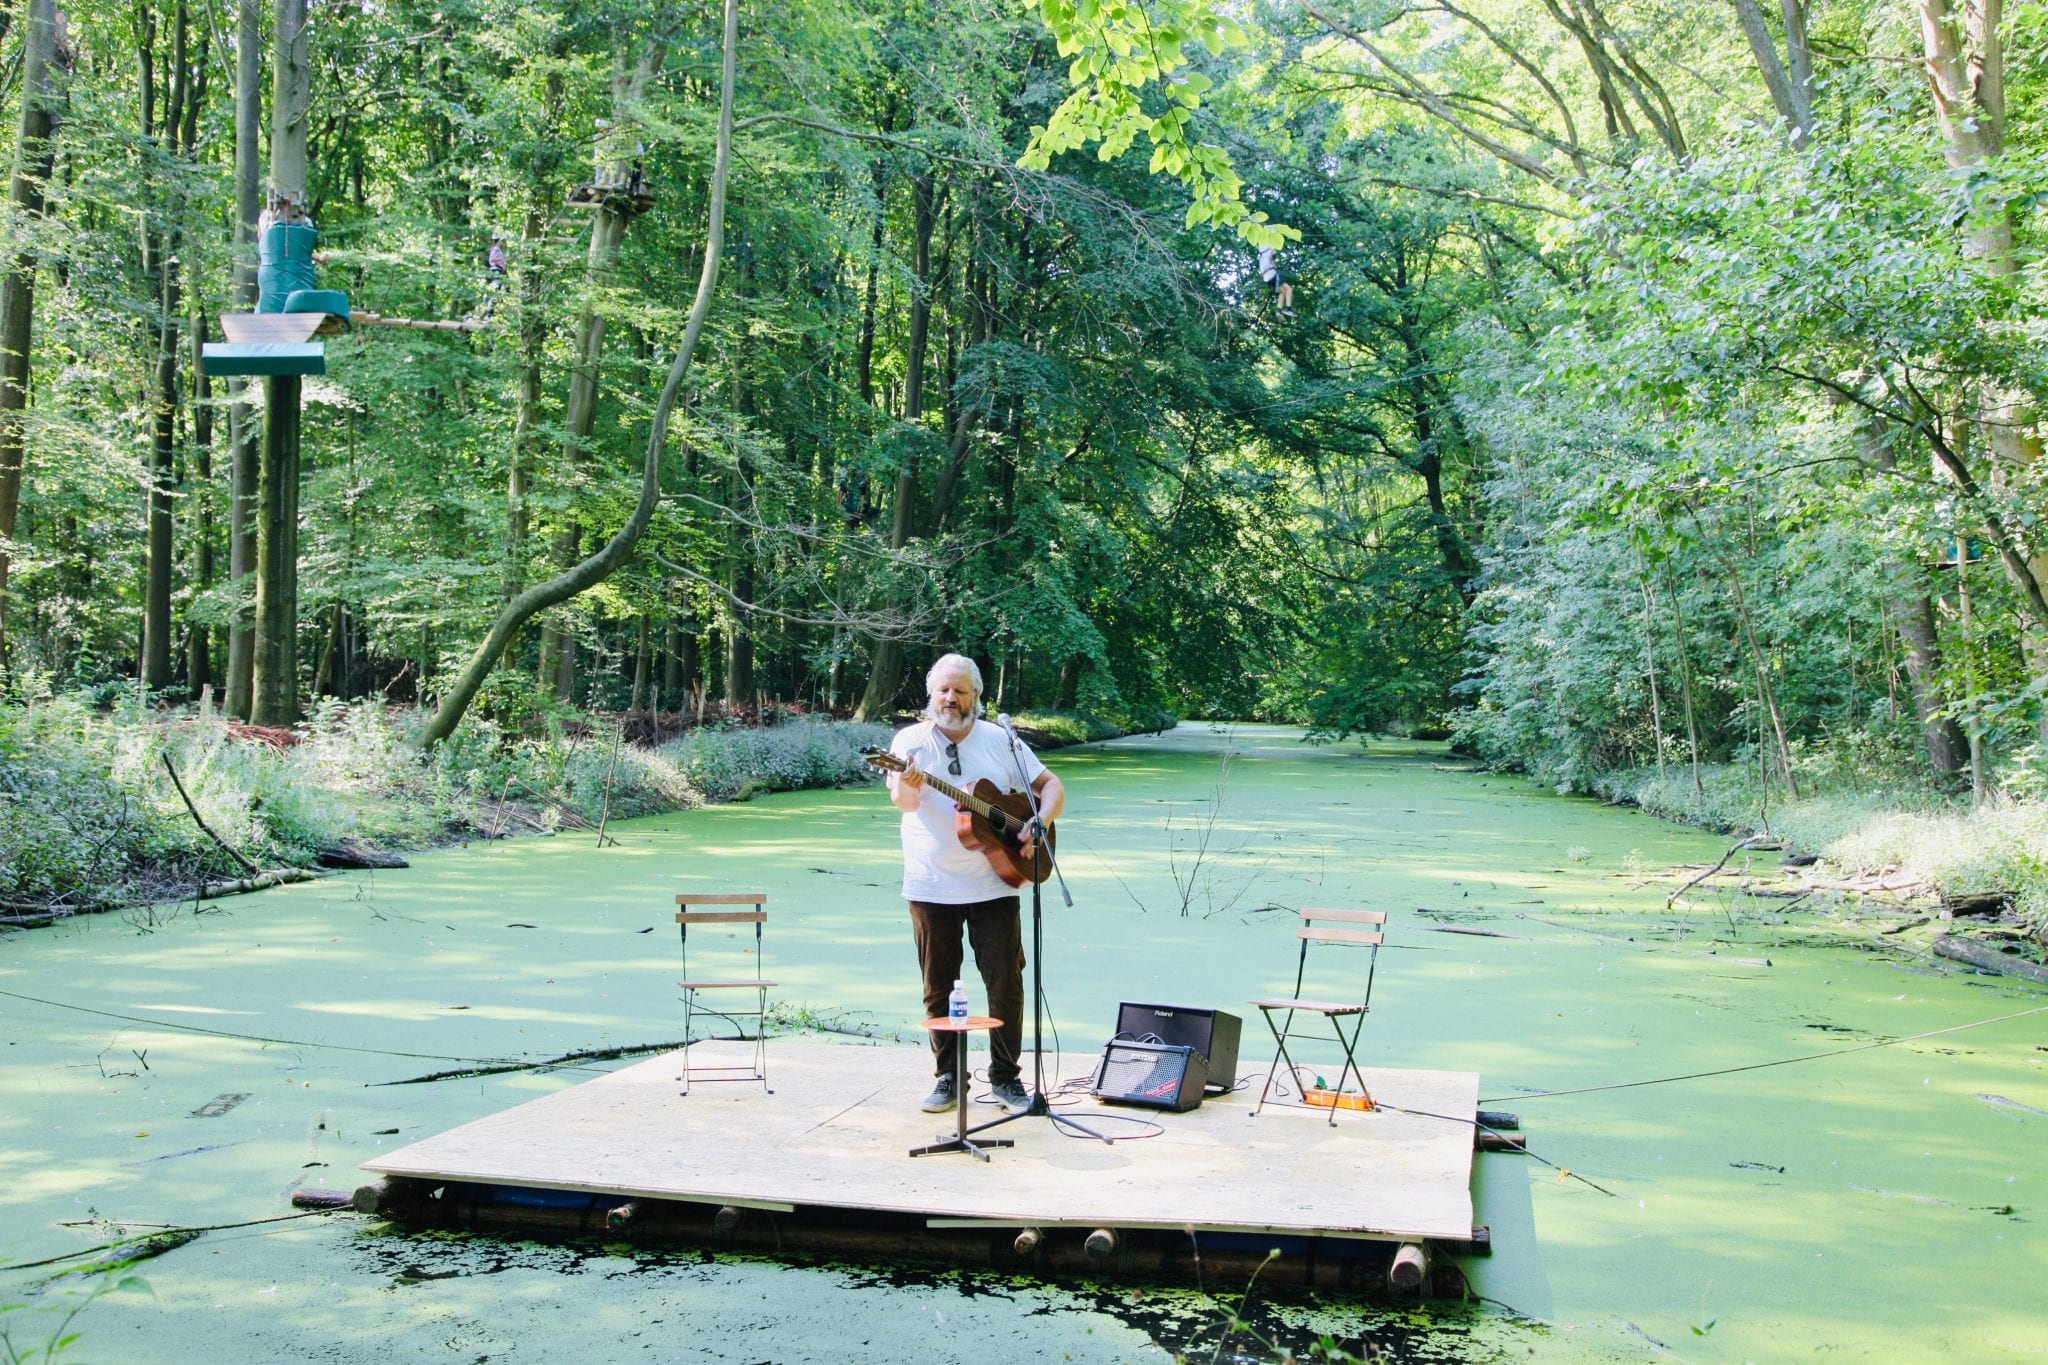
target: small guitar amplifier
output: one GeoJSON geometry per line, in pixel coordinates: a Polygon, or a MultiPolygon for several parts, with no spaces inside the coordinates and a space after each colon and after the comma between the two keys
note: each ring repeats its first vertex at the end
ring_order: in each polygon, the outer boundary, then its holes
{"type": "Polygon", "coordinates": [[[1195,1006],[1122,1002],[1113,1037],[1189,1045],[1206,1060],[1209,1090],[1218,1094],[1228,1092],[1237,1082],[1241,1019],[1219,1010],[1195,1006]]]}
{"type": "Polygon", "coordinates": [[[1198,1107],[1205,1095],[1208,1068],[1203,1056],[1190,1046],[1117,1039],[1106,1044],[1091,1093],[1105,1102],[1147,1106],[1182,1112],[1198,1107]]]}

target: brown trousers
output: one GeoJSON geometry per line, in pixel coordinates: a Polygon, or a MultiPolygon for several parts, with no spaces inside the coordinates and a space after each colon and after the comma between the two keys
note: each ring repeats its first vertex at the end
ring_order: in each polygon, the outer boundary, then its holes
{"type": "MultiPolygon", "coordinates": [[[[1025,1008],[1024,967],[1019,897],[1012,895],[977,903],[954,905],[908,901],[922,977],[924,1010],[928,1019],[945,1016],[954,981],[963,978],[963,926],[982,982],[979,993],[969,986],[970,1012],[1003,1019],[1003,1025],[991,1033],[990,1085],[1017,1080],[1021,1074],[1022,1014],[1025,1008]]],[[[937,1076],[953,1076],[959,1035],[935,1030],[930,1036],[937,1076]]]]}

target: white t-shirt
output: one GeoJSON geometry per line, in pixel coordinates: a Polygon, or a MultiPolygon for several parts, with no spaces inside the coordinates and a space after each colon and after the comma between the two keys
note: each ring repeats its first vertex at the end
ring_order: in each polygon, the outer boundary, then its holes
{"type": "MultiPolygon", "coordinates": [[[[904,874],[902,892],[905,899],[935,904],[971,904],[1017,893],[1001,880],[983,853],[963,846],[956,831],[956,803],[926,784],[918,808],[901,816],[904,874]]],[[[1047,770],[1028,745],[1019,743],[1013,752],[1009,734],[993,723],[977,720],[958,745],[960,774],[951,772],[947,738],[932,721],[922,721],[897,733],[890,746],[892,754],[907,760],[914,756],[919,769],[971,794],[978,779],[988,778],[1003,792],[1020,791],[1047,770]]]]}

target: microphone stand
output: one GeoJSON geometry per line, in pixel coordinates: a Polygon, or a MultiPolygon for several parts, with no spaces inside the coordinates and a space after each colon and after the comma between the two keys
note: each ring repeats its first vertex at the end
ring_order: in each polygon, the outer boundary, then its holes
{"type": "Polygon", "coordinates": [[[966,1137],[1023,1118],[1047,1118],[1059,1127],[1112,1145],[1115,1139],[1071,1117],[1053,1111],[1046,1097],[1042,1029],[1043,990],[1042,986],[1043,940],[1042,884],[1048,868],[1058,880],[1065,905],[1072,909],[1073,899],[1049,847],[1039,801],[1022,767],[1020,741],[1006,715],[998,723],[1008,733],[1011,752],[1021,786],[1031,810],[1031,831],[1033,840],[1032,919],[1032,966],[1034,1085],[1031,1104],[1024,1112],[1002,1116],[967,1130],[966,1137]]]}

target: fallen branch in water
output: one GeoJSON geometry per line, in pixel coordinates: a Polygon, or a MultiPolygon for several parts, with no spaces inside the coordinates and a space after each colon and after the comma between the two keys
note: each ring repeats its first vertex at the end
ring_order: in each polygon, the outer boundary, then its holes
{"type": "Polygon", "coordinates": [[[119,1268],[186,1244],[207,1232],[252,1227],[322,1215],[322,1211],[310,1211],[217,1225],[171,1228],[146,1234],[138,1238],[125,1238],[38,1260],[0,1266],[0,1272],[9,1272],[57,1264],[109,1251],[136,1250],[136,1254],[92,1267],[89,1273],[119,1268]]]}
{"type": "Polygon", "coordinates": [[[676,1050],[686,1045],[681,1041],[578,1051],[534,1061],[488,1065],[443,1071],[395,1081],[367,1083],[373,1088],[389,1086],[427,1083],[453,1079],[467,1079],[514,1072],[544,1069],[583,1061],[614,1060],[626,1057],[676,1050]]]}
{"type": "Polygon", "coordinates": [[[1527,941],[1526,936],[1486,929],[1456,926],[1430,926],[1428,931],[1432,932],[1522,940],[1527,941]]]}
{"type": "Polygon", "coordinates": [[[1737,853],[1747,849],[1756,848],[1769,841],[1768,836],[1752,835],[1738,842],[1729,849],[1718,862],[1671,893],[1667,898],[1666,907],[1670,908],[1681,895],[1695,886],[1720,872],[1737,853]]]}
{"type": "Polygon", "coordinates": [[[319,879],[321,874],[310,869],[284,868],[242,879],[202,884],[194,896],[195,900],[215,899],[231,895],[249,893],[285,884],[319,879]]]}
{"type": "Polygon", "coordinates": [[[1934,952],[1939,956],[1964,963],[1995,974],[2014,976],[2041,984],[2048,984],[2048,968],[1971,939],[1945,934],[1937,937],[1933,945],[1934,952]]]}
{"type": "Polygon", "coordinates": [[[159,754],[164,766],[169,773],[177,791],[199,828],[219,847],[252,876],[260,875],[260,869],[245,856],[233,848],[204,821],[183,785],[182,781],[168,753],[159,754]]]}

